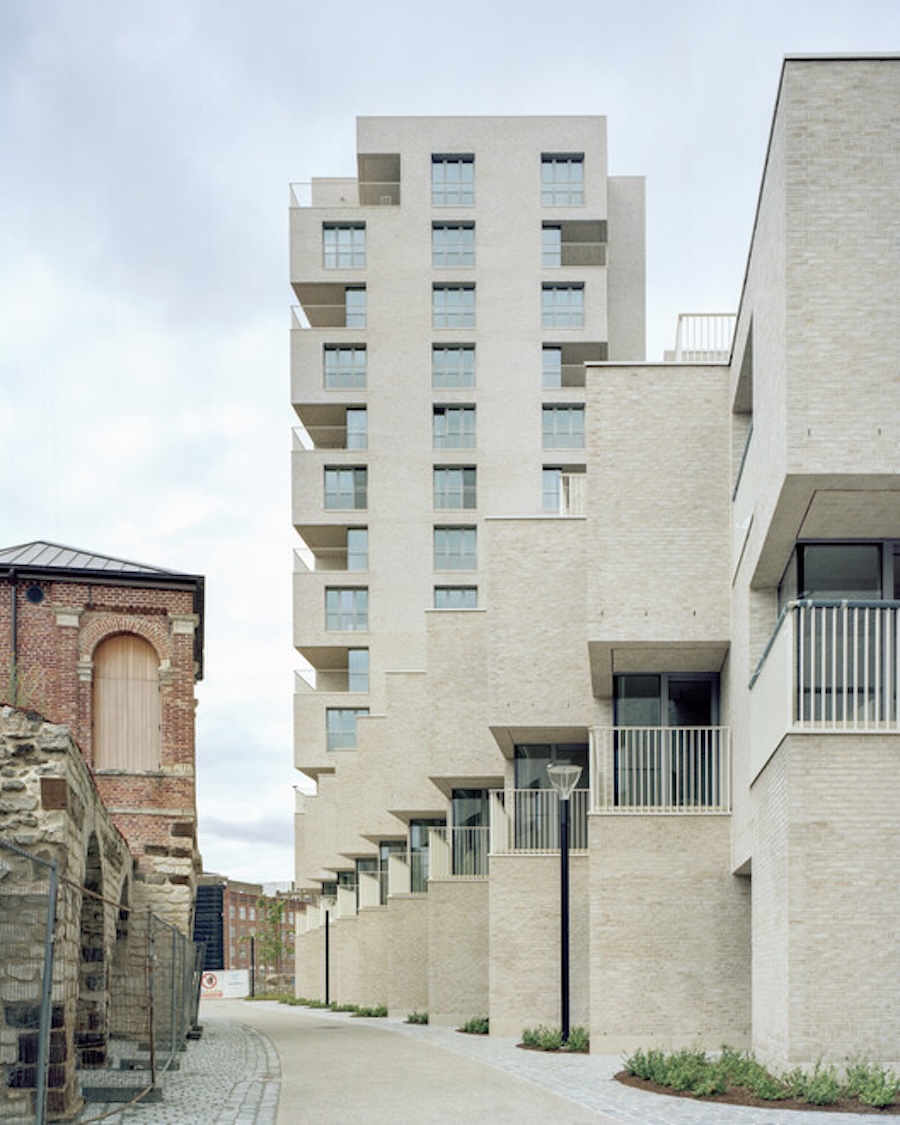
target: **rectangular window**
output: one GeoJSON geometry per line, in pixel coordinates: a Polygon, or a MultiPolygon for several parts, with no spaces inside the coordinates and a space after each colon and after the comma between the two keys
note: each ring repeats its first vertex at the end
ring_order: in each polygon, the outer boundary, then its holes
{"type": "Polygon", "coordinates": [[[432,224],[432,263],[434,267],[458,267],[473,266],[475,262],[475,228],[473,223],[456,223],[452,224],[432,224]]]}
{"type": "Polygon", "coordinates": [[[432,203],[436,206],[451,206],[455,205],[470,206],[474,204],[474,156],[470,154],[437,154],[432,157],[432,203]]]}
{"type": "Polygon", "coordinates": [[[348,691],[353,692],[367,692],[369,688],[369,649],[348,649],[348,691]]]}
{"type": "Polygon", "coordinates": [[[347,571],[366,571],[368,567],[368,528],[349,528],[347,532],[347,571]]]}
{"type": "Polygon", "coordinates": [[[476,508],[476,469],[472,467],[435,467],[434,472],[434,508],[450,510],[471,509],[476,508]]]}
{"type": "Polygon", "coordinates": [[[367,449],[367,409],[360,407],[346,409],[346,449],[367,449]]]}
{"type": "Polygon", "coordinates": [[[433,328],[456,328],[473,327],[475,323],[475,284],[463,285],[434,285],[433,290],[433,328]]]}
{"type": "Polygon", "coordinates": [[[562,475],[562,468],[551,468],[545,467],[542,471],[542,507],[544,511],[556,513],[560,512],[561,479],[562,475]]]}
{"type": "Polygon", "coordinates": [[[475,448],[475,406],[435,406],[433,412],[433,445],[436,450],[475,448]]]}
{"type": "Polygon", "coordinates": [[[366,328],[366,291],[364,287],[348,287],[345,291],[345,328],[366,328]]]}
{"type": "Polygon", "coordinates": [[[326,389],[357,389],[366,387],[366,362],[367,358],[365,346],[324,345],[324,384],[326,389]]]}
{"type": "Polygon", "coordinates": [[[541,204],[552,206],[569,205],[581,205],[583,201],[583,154],[543,154],[541,160],[541,204]]]}
{"type": "Polygon", "coordinates": [[[326,631],[368,631],[368,588],[341,588],[327,588],[325,592],[326,618],[326,631]]]}
{"type": "Polygon", "coordinates": [[[542,267],[560,267],[562,263],[562,230],[560,226],[549,225],[545,224],[542,229],[542,267]]]}
{"type": "Polygon", "coordinates": [[[584,327],[584,283],[570,283],[568,284],[546,284],[542,286],[542,327],[584,327]]]}
{"type": "Polygon", "coordinates": [[[434,609],[477,609],[477,587],[443,587],[434,588],[434,609]]]}
{"type": "Polygon", "coordinates": [[[542,348],[542,384],[544,388],[556,388],[562,386],[562,348],[550,346],[542,348]]]}
{"type": "Polygon", "coordinates": [[[477,568],[477,543],[475,527],[434,527],[434,570],[473,570],[477,568]]]}
{"type": "Polygon", "coordinates": [[[542,443],[544,449],[567,449],[584,448],[584,406],[544,406],[542,413],[542,443]]]}
{"type": "Polygon", "coordinates": [[[369,714],[368,708],[326,708],[327,751],[333,751],[357,748],[358,740],[358,718],[369,714]]]}
{"type": "Polygon", "coordinates": [[[325,223],[323,227],[323,264],[325,268],[361,268],[366,266],[366,232],[364,223],[325,223]]]}
{"type": "Polygon", "coordinates": [[[436,388],[469,388],[475,385],[475,345],[448,346],[444,345],[434,345],[432,352],[432,386],[436,388]]]}
{"type": "Polygon", "coordinates": [[[365,509],[367,505],[367,469],[363,467],[326,467],[324,471],[325,491],[325,508],[330,510],[351,509],[365,509]]]}

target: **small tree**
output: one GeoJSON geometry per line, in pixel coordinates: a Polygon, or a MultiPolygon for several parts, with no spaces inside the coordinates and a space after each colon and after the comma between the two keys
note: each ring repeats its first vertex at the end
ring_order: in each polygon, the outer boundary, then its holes
{"type": "Polygon", "coordinates": [[[282,936],[285,910],[284,900],[262,896],[257,901],[259,925],[256,936],[257,959],[263,964],[281,973],[283,967],[283,960],[287,951],[287,945],[282,936]]]}

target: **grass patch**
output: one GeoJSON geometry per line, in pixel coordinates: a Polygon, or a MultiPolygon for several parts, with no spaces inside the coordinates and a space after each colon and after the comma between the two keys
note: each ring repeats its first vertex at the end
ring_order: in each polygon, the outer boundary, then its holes
{"type": "Polygon", "coordinates": [[[388,1011],[386,1004],[368,1007],[362,1006],[355,1007],[352,1014],[359,1017],[378,1018],[387,1017],[388,1011]]]}
{"type": "Polygon", "coordinates": [[[474,1017],[463,1024],[458,1030],[468,1034],[477,1034],[484,1035],[489,1034],[489,1017],[474,1017]]]}
{"type": "Polygon", "coordinates": [[[427,1012],[422,1012],[414,1011],[408,1014],[406,1021],[409,1024],[427,1025],[429,1021],[429,1017],[427,1012]]]}

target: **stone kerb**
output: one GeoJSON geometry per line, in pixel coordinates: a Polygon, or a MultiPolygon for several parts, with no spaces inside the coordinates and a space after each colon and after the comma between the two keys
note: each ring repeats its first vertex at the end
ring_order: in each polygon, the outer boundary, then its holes
{"type": "Polygon", "coordinates": [[[47,911],[46,883],[33,883],[39,866],[22,857],[22,851],[46,862],[57,860],[60,882],[55,935],[50,1054],[47,1108],[52,1116],[72,1115],[81,1104],[76,1069],[80,1065],[104,1066],[109,1032],[109,969],[117,937],[116,910],[110,903],[119,901],[130,883],[132,862],[125,840],[111,822],[101,802],[88,769],[67,727],[47,723],[38,715],[5,706],[0,709],[0,840],[18,851],[0,847],[0,919],[4,933],[0,957],[0,1117],[21,1112],[23,1120],[32,1120],[47,911]],[[82,894],[87,885],[107,902],[82,894]]]}

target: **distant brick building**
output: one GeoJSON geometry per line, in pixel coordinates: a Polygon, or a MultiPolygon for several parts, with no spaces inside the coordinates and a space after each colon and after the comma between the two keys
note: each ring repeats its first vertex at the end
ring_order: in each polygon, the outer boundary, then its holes
{"type": "Polygon", "coordinates": [[[0,615],[0,700],[29,708],[70,729],[94,777],[101,798],[136,860],[135,882],[152,888],[153,908],[187,933],[191,933],[195,879],[201,868],[197,842],[195,759],[195,684],[202,676],[204,579],[40,541],[0,550],[0,615]]]}
{"type": "Polygon", "coordinates": [[[258,979],[273,975],[293,977],[295,934],[300,917],[313,897],[311,893],[286,889],[267,894],[263,885],[238,881],[212,873],[202,875],[198,882],[194,939],[206,945],[205,967],[211,969],[250,969],[252,958],[250,938],[262,938],[270,924],[268,910],[271,905],[282,901],[284,905],[278,929],[282,952],[282,957],[267,958],[265,941],[257,941],[255,951],[255,967],[258,979]]]}

